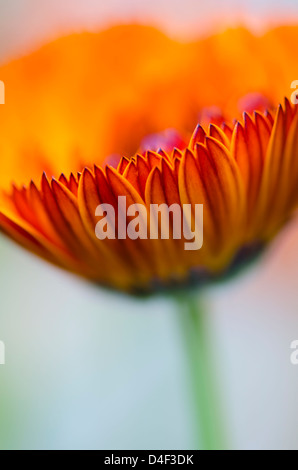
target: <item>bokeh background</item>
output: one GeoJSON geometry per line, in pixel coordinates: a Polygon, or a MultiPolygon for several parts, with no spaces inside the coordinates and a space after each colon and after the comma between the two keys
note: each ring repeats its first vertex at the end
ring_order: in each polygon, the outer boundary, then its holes
{"type": "MultiPolygon", "coordinates": [[[[188,372],[175,304],[169,299],[135,300],[90,286],[36,259],[1,236],[0,245],[0,338],[6,344],[6,366],[0,366],[0,449],[193,449],[197,444],[188,383],[188,372]]],[[[208,317],[210,344],[222,399],[230,447],[238,449],[298,449],[298,367],[290,363],[290,343],[298,338],[298,222],[294,220],[278,237],[259,263],[235,280],[205,291],[205,301],[209,309],[208,317]]],[[[0,0],[0,62],[34,49],[49,39],[75,31],[95,30],[120,22],[138,22],[155,25],[172,36],[185,40],[236,24],[244,24],[259,32],[278,22],[295,22],[298,18],[297,0],[267,1],[211,0],[207,3],[196,0],[156,0],[146,3],[135,0],[124,1],[66,0],[0,0]]]]}

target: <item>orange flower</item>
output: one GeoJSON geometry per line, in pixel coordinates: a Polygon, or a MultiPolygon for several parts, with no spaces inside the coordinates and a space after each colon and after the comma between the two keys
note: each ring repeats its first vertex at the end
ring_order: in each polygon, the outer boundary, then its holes
{"type": "MultiPolygon", "coordinates": [[[[98,34],[82,34],[60,39],[32,54],[1,67],[0,76],[6,86],[6,104],[0,107],[0,155],[1,161],[0,188],[4,189],[0,202],[0,228],[19,243],[44,258],[66,269],[105,285],[125,290],[150,290],[155,285],[169,285],[186,282],[191,278],[219,276],[264,245],[291,215],[297,202],[296,185],[297,111],[286,101],[285,110],[272,111],[274,105],[290,92],[290,86],[295,77],[295,46],[298,34],[298,27],[279,28],[257,38],[245,29],[233,30],[188,44],[173,41],[152,28],[137,26],[119,26],[98,34]],[[95,216],[96,207],[105,202],[116,209],[115,230],[119,225],[117,196],[126,196],[128,205],[138,203],[148,208],[150,204],[204,204],[204,243],[201,250],[185,251],[185,239],[175,240],[172,226],[170,239],[108,240],[99,241],[94,232],[99,218],[95,216]],[[133,158],[122,158],[117,169],[113,168],[120,155],[132,155],[138,152],[133,158]],[[36,183],[44,171],[41,185],[32,182],[27,186],[19,186],[32,178],[36,183]],[[191,133],[198,120],[203,127],[198,127],[191,138],[191,133]],[[240,116],[243,111],[247,111],[242,123],[240,116]],[[235,116],[239,122],[229,124],[235,116]],[[113,167],[104,163],[114,161],[113,167]]],[[[191,229],[195,220],[187,219],[191,229]]],[[[148,220],[148,232],[153,225],[148,220]]]]}
{"type": "MultiPolygon", "coordinates": [[[[117,169],[110,166],[90,168],[85,168],[82,174],[50,180],[43,174],[40,188],[33,181],[28,187],[14,188],[10,194],[3,195],[0,216],[0,225],[3,231],[19,243],[49,261],[102,284],[129,291],[150,290],[157,285],[169,286],[178,282],[184,283],[192,277],[216,277],[226,272],[256,248],[265,245],[277,232],[293,213],[298,201],[298,161],[297,157],[298,139],[298,110],[286,100],[284,108],[280,107],[274,114],[256,112],[252,115],[245,114],[243,122],[237,122],[234,126],[224,125],[220,127],[212,123],[207,132],[198,125],[185,151],[174,149],[170,152],[147,152],[143,155],[136,155],[130,159],[122,158],[117,169]],[[142,204],[149,211],[149,204],[191,204],[192,208],[197,204],[204,204],[204,243],[202,249],[194,251],[185,251],[184,246],[185,239],[177,240],[171,236],[167,239],[108,239],[100,241],[96,238],[95,229],[98,219],[95,215],[97,206],[104,203],[114,206],[116,215],[115,222],[117,228],[125,214],[118,212],[118,196],[125,196],[128,204],[142,204]]],[[[148,219],[148,232],[153,221],[148,219]]],[[[193,226],[194,220],[187,222],[193,226]]]]}

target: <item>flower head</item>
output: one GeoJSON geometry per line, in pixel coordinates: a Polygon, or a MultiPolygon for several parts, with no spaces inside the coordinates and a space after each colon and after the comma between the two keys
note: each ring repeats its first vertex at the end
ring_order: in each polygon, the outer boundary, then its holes
{"type": "Polygon", "coordinates": [[[116,170],[111,166],[86,167],[83,172],[50,179],[44,174],[39,185],[34,182],[20,188],[14,186],[11,192],[3,194],[0,209],[0,226],[3,231],[23,246],[53,263],[101,284],[128,291],[151,290],[157,285],[168,287],[174,284],[187,282],[191,277],[202,278],[213,278],[225,274],[245,252],[266,244],[291,216],[298,202],[298,116],[297,107],[291,105],[286,99],[284,107],[280,106],[275,112],[244,114],[244,118],[233,125],[224,124],[220,127],[213,123],[205,129],[199,125],[195,130],[185,150],[171,149],[154,151],[148,150],[129,159],[123,156],[116,170]],[[170,236],[163,240],[160,235],[162,229],[156,221],[146,220],[147,237],[120,239],[114,236],[99,241],[95,231],[99,218],[96,214],[97,207],[107,203],[114,208],[115,217],[111,223],[115,225],[115,233],[124,220],[126,227],[132,220],[119,206],[119,197],[125,197],[127,205],[138,204],[146,209],[148,215],[151,205],[190,205],[192,209],[186,222],[192,231],[197,229],[194,207],[198,204],[203,204],[204,220],[204,241],[201,249],[189,251],[185,249],[186,234],[177,239],[173,237],[174,219],[170,218],[170,236]],[[149,233],[155,223],[158,236],[151,238],[149,233]]]}
{"type": "Polygon", "coordinates": [[[1,135],[0,144],[1,165],[0,180],[0,229],[21,245],[51,262],[101,284],[128,291],[151,290],[158,285],[165,286],[221,276],[267,243],[292,214],[297,202],[297,110],[287,102],[274,112],[274,105],[288,92],[295,73],[295,49],[298,27],[278,28],[257,38],[245,29],[230,30],[189,44],[173,41],[154,29],[140,26],[120,26],[97,34],[82,34],[60,39],[29,55],[1,67],[0,75],[6,86],[6,105],[1,107],[0,120],[1,135]],[[168,236],[164,236],[159,214],[149,217],[150,208],[155,205],[190,207],[190,211],[180,219],[181,236],[176,238],[173,213],[169,214],[168,236]],[[127,229],[137,222],[118,202],[125,196],[126,206],[138,205],[146,209],[139,217],[140,238],[118,237],[120,227],[127,229]],[[113,208],[114,217],[107,215],[112,236],[100,241],[96,230],[99,220],[97,208],[105,204],[113,208]],[[187,233],[201,236],[195,209],[198,204],[203,204],[203,247],[195,250],[186,250],[187,233]],[[201,123],[190,136],[196,122],[201,123]],[[32,179],[28,186],[20,186],[32,179]],[[135,155],[128,158],[120,155],[135,155]]]}

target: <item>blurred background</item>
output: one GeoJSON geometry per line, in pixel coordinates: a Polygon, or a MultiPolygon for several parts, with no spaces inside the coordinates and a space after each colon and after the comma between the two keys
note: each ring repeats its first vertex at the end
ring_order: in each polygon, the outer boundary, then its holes
{"type": "MultiPolygon", "coordinates": [[[[0,241],[0,339],[6,344],[6,366],[0,366],[0,449],[191,449],[197,445],[190,393],[188,387],[188,372],[175,304],[169,298],[133,299],[94,288],[36,259],[1,236],[0,241]]],[[[227,439],[231,448],[242,449],[284,448],[298,449],[298,367],[290,363],[290,343],[298,338],[298,297],[297,290],[298,268],[298,224],[296,220],[278,237],[259,263],[233,281],[207,289],[204,300],[210,310],[208,316],[210,343],[227,424],[227,439]]],[[[0,0],[0,62],[34,49],[49,39],[75,31],[95,30],[120,22],[137,22],[155,25],[173,37],[187,40],[231,25],[244,24],[258,32],[277,22],[295,22],[298,17],[298,5],[296,0],[281,2],[267,0],[246,2],[233,0],[203,2],[194,0],[141,2],[113,0],[108,3],[96,0],[73,1],[0,0]]]]}
{"type": "Polygon", "coordinates": [[[2,57],[26,51],[31,47],[35,48],[38,43],[68,32],[87,30],[95,31],[100,28],[124,22],[136,22],[155,26],[176,38],[187,40],[230,26],[247,25],[256,31],[260,31],[283,22],[293,23],[297,20],[297,0],[285,0],[282,4],[277,0],[252,0],[248,2],[241,0],[210,0],[206,2],[199,0],[152,0],[148,2],[142,2],[138,0],[111,0],[107,3],[101,0],[51,0],[1,0],[0,35],[0,49],[2,57]]]}

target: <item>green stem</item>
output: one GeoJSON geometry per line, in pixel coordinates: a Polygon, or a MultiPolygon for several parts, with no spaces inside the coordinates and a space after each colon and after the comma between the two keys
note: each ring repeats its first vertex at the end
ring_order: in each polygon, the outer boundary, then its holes
{"type": "Polygon", "coordinates": [[[196,296],[189,291],[184,294],[178,296],[182,326],[184,333],[184,340],[187,352],[193,392],[193,398],[195,402],[195,417],[198,428],[199,440],[200,444],[198,448],[206,450],[220,450],[224,448],[224,438],[222,428],[222,424],[219,411],[220,405],[217,396],[217,389],[214,383],[212,374],[213,370],[210,355],[211,345],[206,334],[206,319],[196,296]]]}

